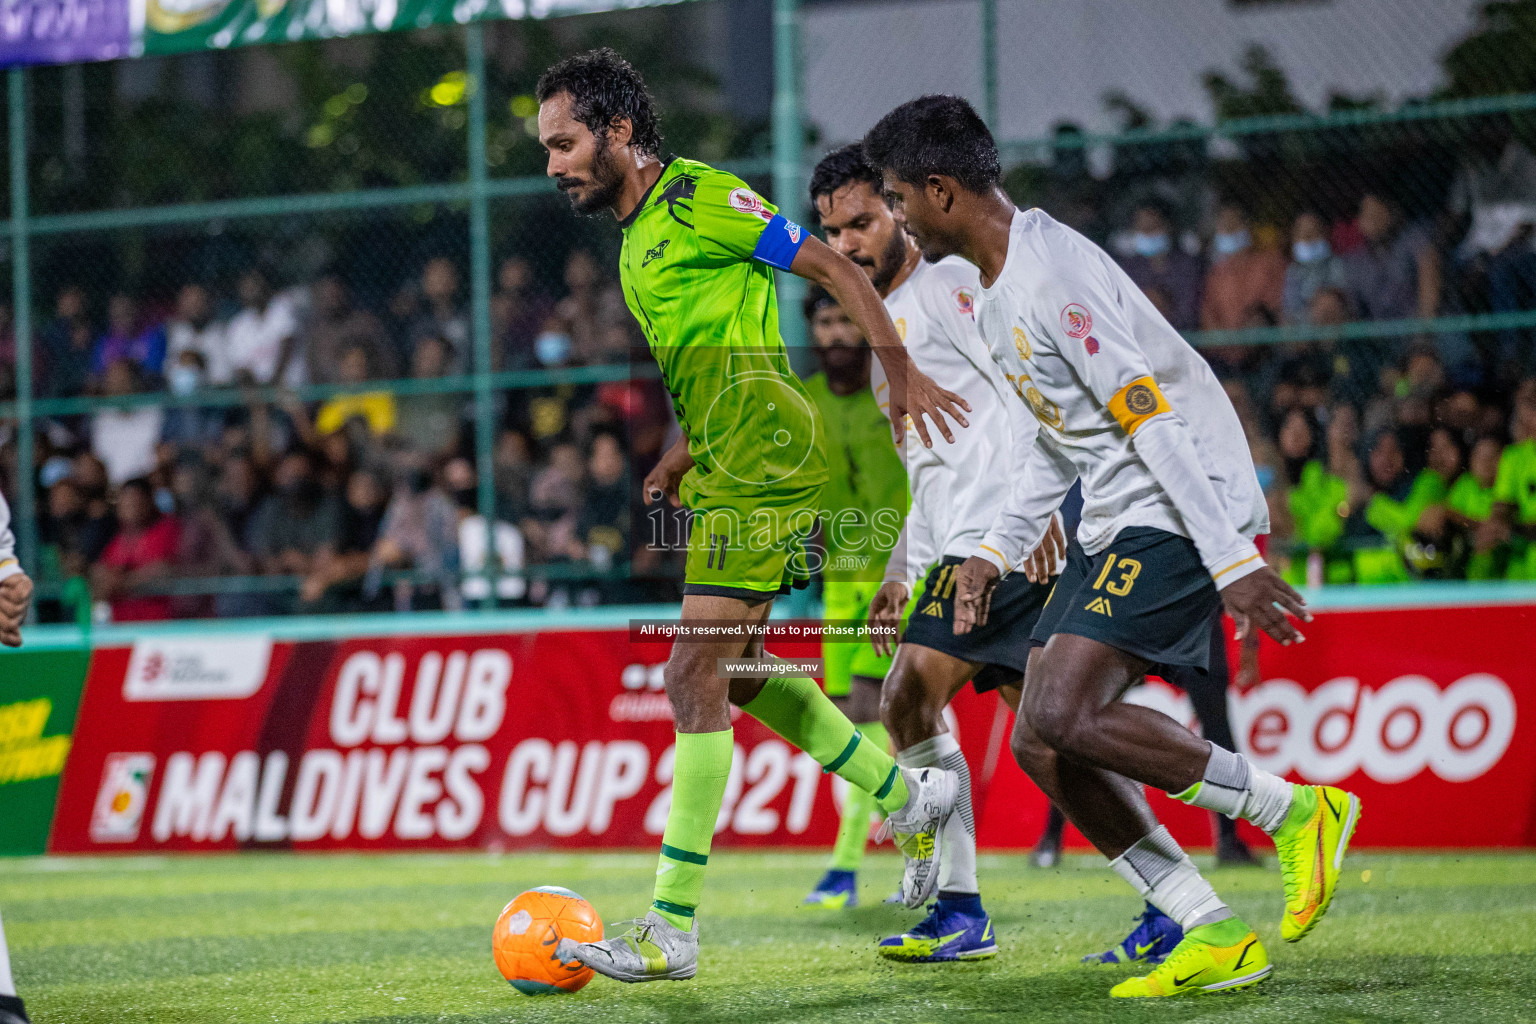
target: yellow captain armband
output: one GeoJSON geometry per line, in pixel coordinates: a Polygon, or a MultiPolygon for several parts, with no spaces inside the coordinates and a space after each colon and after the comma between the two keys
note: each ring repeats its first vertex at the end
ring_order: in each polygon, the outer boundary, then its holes
{"type": "Polygon", "coordinates": [[[1145,421],[1157,415],[1171,411],[1171,407],[1153,379],[1149,375],[1132,381],[1113,396],[1108,406],[1111,413],[1126,433],[1132,436],[1145,421]]]}

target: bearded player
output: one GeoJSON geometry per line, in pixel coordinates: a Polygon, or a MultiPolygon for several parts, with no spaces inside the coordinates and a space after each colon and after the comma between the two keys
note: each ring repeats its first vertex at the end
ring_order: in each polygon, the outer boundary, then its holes
{"type": "Polygon", "coordinates": [[[854,785],[873,793],[907,859],[906,890],[921,899],[933,891],[942,850],[941,828],[954,806],[957,782],[952,772],[902,770],[882,747],[864,738],[810,678],[773,674],[755,629],[766,620],[774,597],[808,577],[802,544],[816,521],[827,473],[819,419],[792,371],[779,332],[773,268],[787,270],[826,288],[853,318],[894,382],[893,430],[909,412],[927,445],[927,417],[952,441],[944,413],[964,427],[963,399],[939,388],[912,365],[875,292],[859,269],[778,213],[735,177],[694,161],[662,158],[654,104],[639,74],[614,51],[599,49],[568,58],[546,71],[537,84],[539,139],[548,152],[547,171],[580,213],[611,212],[623,232],[619,271],[625,297],[659,365],[684,436],[644,481],[647,502],[668,498],[693,512],[680,625],[700,631],[675,641],[663,676],[676,723],[674,782],[650,911],[623,935],[595,943],[563,941],[557,952],[611,978],[633,982],[693,977],[697,970],[698,930],[695,912],[733,754],[732,702],[854,785]],[[725,678],[718,663],[750,659],[763,666],[745,677],[725,678]]]}
{"type": "Polygon", "coordinates": [[[1236,414],[1214,374],[1104,251],[1040,210],[1018,211],[1001,189],[997,148],[983,121],[962,98],[930,96],[901,105],[868,134],[864,144],[927,258],[960,254],[979,267],[978,321],[992,353],[1041,423],[1039,438],[990,532],[958,571],[955,630],[961,636],[989,622],[988,599],[1044,537],[1061,498],[1080,477],[1084,501],[1082,522],[1050,601],[1036,626],[1012,748],[1021,766],[1141,895],[1181,925],[1185,937],[1159,967],[1113,987],[1115,997],[1158,997],[1244,988],[1270,975],[1269,959],[1255,933],[1226,906],[1150,811],[1141,786],[1154,786],[1189,804],[1252,821],[1275,839],[1285,885],[1281,937],[1294,942],[1309,933],[1329,907],[1359,814],[1359,799],[1338,788],[1292,784],[1197,736],[1169,717],[1119,700],[1155,664],[1207,666],[1214,610],[1223,603],[1243,635],[1258,627],[1285,645],[1303,639],[1286,614],[1308,618],[1303,600],[1264,562],[1253,539],[1268,529],[1266,508],[1236,414]]]}
{"type": "MultiPolygon", "coordinates": [[[[979,283],[976,268],[957,256],[926,263],[885,200],[879,170],[868,163],[859,144],[829,153],[814,169],[810,195],[829,245],[862,267],[884,302],[914,361],[925,374],[971,397],[970,425],[953,445],[924,448],[908,443],[906,463],[912,506],[870,608],[871,623],[894,631],[917,581],[926,579],[883,683],[881,699],[884,722],[904,767],[942,767],[959,774],[959,812],[946,823],[938,895],[927,917],[908,931],[882,940],[877,951],[886,958],[911,962],[977,960],[996,956],[995,933],[980,900],[969,767],[958,743],[943,722],[942,711],[968,681],[980,694],[996,690],[1009,708],[1017,708],[1030,636],[1050,588],[1017,574],[997,590],[994,617],[986,627],[958,637],[952,632],[955,570],[982,539],[1006,497],[995,467],[1029,452],[1037,425],[1013,396],[977,328],[971,311],[979,283]]],[[[883,402],[887,384],[876,375],[876,394],[883,402]]]]}
{"type": "MultiPolygon", "coordinates": [[[[823,495],[821,538],[824,619],[844,625],[864,624],[885,564],[897,539],[908,506],[907,480],[900,449],[891,442],[889,420],[872,392],[870,350],[858,327],[830,295],[819,288],[810,289],[804,304],[819,371],[803,382],[825,428],[825,447],[830,476],[823,495]]],[[[825,693],[867,739],[888,750],[889,740],[880,719],[880,687],[891,660],[865,640],[833,638],[823,640],[825,693]]],[[[803,903],[831,911],[858,906],[857,872],[861,866],[872,820],[880,812],[873,794],[850,785],[844,797],[840,824],[827,870],[803,903]]]]}

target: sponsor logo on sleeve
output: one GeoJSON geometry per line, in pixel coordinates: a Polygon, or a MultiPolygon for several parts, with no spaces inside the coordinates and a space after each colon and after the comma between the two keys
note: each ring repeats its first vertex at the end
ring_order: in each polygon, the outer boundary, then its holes
{"type": "Polygon", "coordinates": [[[766,222],[770,222],[773,216],[766,208],[761,198],[749,189],[743,187],[739,187],[732,190],[728,196],[728,203],[734,209],[740,212],[757,216],[766,222]]]}
{"type": "Polygon", "coordinates": [[[1070,303],[1062,309],[1060,317],[1062,329],[1067,336],[1079,340],[1086,338],[1092,330],[1093,318],[1087,309],[1080,304],[1070,303]]]}
{"type": "Polygon", "coordinates": [[[102,843],[137,841],[148,798],[149,786],[155,765],[155,755],[147,753],[113,753],[107,757],[92,814],[89,832],[92,841],[102,843]]]}
{"type": "Polygon", "coordinates": [[[136,642],[130,656],[124,684],[124,699],[128,701],[153,701],[243,699],[254,695],[265,682],[271,655],[272,641],[266,636],[149,639],[136,642]]]}
{"type": "Polygon", "coordinates": [[[952,294],[959,312],[963,315],[974,319],[975,314],[974,305],[974,292],[970,289],[963,286],[953,290],[952,294]]]}
{"type": "Polygon", "coordinates": [[[797,224],[793,222],[785,221],[785,230],[789,237],[792,243],[798,244],[801,239],[801,227],[797,224]]]}

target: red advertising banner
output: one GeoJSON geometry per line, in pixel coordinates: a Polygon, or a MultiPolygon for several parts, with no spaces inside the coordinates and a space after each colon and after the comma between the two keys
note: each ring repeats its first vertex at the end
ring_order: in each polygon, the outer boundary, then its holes
{"type": "MultiPolygon", "coordinates": [[[[660,673],[669,645],[632,642],[626,630],[608,629],[462,636],[413,636],[286,642],[235,633],[168,635],[94,653],[49,847],[56,852],[207,850],[248,847],[322,849],[610,847],[652,846],[659,840],[670,798],[672,726],[660,673]]],[[[1536,844],[1536,740],[1527,721],[1536,707],[1536,670],[1528,656],[1536,608],[1490,608],[1324,613],[1310,626],[1305,645],[1264,649],[1264,684],[1232,697],[1235,732],[1261,765],[1294,778],[1342,783],[1362,794],[1366,814],[1358,842],[1378,846],[1494,846],[1536,844]],[[1456,817],[1423,813],[1448,799],[1465,812],[1456,817]]],[[[840,794],[819,766],[743,714],[736,718],[736,758],[718,826],[718,846],[831,844],[840,794]]],[[[1032,844],[1044,820],[1045,800],[1016,767],[1006,744],[1011,719],[996,702],[965,692],[950,719],[972,764],[980,841],[992,849],[1032,844]]],[[[1156,806],[1180,840],[1196,847],[1211,842],[1209,816],[1156,795],[1156,806]]],[[[1183,695],[1154,681],[1133,697],[1189,721],[1183,695]]],[[[770,644],[783,656],[815,656],[815,644],[770,644]]]]}

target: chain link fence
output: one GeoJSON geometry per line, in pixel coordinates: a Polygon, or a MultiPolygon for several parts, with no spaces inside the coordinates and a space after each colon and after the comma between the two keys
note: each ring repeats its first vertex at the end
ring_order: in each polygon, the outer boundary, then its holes
{"type": "MultiPolygon", "coordinates": [[[[20,496],[18,525],[39,569],[44,616],[146,617],[676,600],[680,564],[638,537],[659,527],[633,501],[672,428],[670,406],[616,286],[617,235],[606,222],[577,218],[543,178],[532,85],[545,65],[578,47],[609,42],[633,57],[657,92],[671,149],[731,167],[772,198],[767,125],[724,114],[717,81],[681,46],[683,9],[660,9],[565,22],[511,22],[28,72],[25,102],[27,151],[28,251],[7,253],[31,300],[31,352],[19,353],[7,304],[0,381],[5,493],[20,496]]],[[[1212,118],[1183,122],[1122,89],[1103,96],[1103,124],[1064,123],[1024,141],[1003,137],[1007,189],[1021,205],[1038,205],[1106,247],[1220,372],[1245,422],[1276,525],[1270,554],[1299,583],[1536,577],[1536,325],[1536,51],[1532,2],[1495,4],[1441,54],[1441,86],[1413,95],[1298,100],[1263,45],[1238,52],[1231,68],[1204,77],[1212,118]]],[[[991,31],[998,63],[954,85],[1012,124],[1016,11],[1005,1],[991,31]]],[[[838,5],[809,8],[803,27],[816,147],[862,131],[816,115],[829,85],[819,66],[852,43],[820,34],[838,5]]],[[[885,93],[879,75],[925,72],[851,62],[841,97],[885,93]]],[[[1398,36],[1442,31],[1403,19],[1391,27],[1398,36]]],[[[913,6],[857,4],[866,20],[913,6]]]]}

